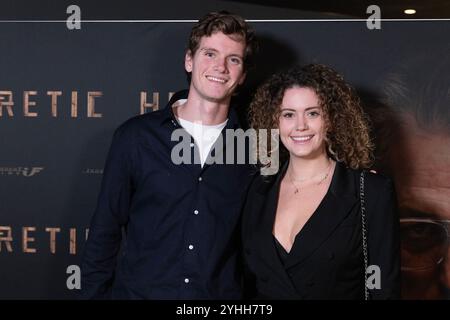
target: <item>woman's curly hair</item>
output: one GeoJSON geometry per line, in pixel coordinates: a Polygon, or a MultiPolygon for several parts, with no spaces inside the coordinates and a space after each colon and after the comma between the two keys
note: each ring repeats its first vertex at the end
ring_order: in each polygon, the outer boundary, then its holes
{"type": "MultiPolygon", "coordinates": [[[[280,113],[280,108],[285,91],[290,88],[297,87],[310,88],[317,94],[324,115],[326,134],[325,138],[328,155],[336,161],[341,161],[347,166],[353,169],[368,168],[372,165],[374,146],[370,138],[369,121],[361,106],[359,98],[354,89],[344,81],[343,77],[334,70],[327,66],[319,64],[312,64],[302,67],[294,67],[285,72],[275,74],[259,87],[250,105],[249,114],[249,121],[252,128],[257,129],[267,129],[278,128],[280,113]]],[[[280,142],[280,157],[282,161],[287,159],[288,153],[285,147],[280,142]]],[[[275,151],[270,149],[270,141],[268,141],[268,150],[259,150],[268,154],[275,151]]]]}

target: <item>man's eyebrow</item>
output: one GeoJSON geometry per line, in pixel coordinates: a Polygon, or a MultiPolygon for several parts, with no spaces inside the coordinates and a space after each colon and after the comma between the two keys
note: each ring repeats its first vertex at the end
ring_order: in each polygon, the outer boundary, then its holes
{"type": "Polygon", "coordinates": [[[426,212],[412,208],[408,207],[399,207],[399,212],[400,218],[425,218],[437,220],[441,219],[439,216],[433,213],[426,212]]]}
{"type": "Polygon", "coordinates": [[[218,50],[213,48],[208,47],[204,47],[199,50],[201,51],[207,51],[205,50],[209,51],[213,51],[218,52],[218,50]]]}
{"type": "MultiPolygon", "coordinates": [[[[210,51],[219,52],[218,50],[210,47],[204,47],[199,49],[201,50],[199,51],[210,51]]],[[[233,53],[227,56],[229,56],[238,57],[242,59],[243,59],[243,55],[242,57],[241,55],[236,53],[233,53]]]]}

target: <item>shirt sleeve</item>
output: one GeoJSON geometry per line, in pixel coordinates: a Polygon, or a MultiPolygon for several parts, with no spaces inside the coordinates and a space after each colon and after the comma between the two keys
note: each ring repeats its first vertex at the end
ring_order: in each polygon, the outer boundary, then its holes
{"type": "Polygon", "coordinates": [[[117,257],[120,247],[122,235],[122,228],[127,222],[132,193],[131,172],[131,158],[132,140],[124,126],[118,128],[114,134],[104,169],[102,182],[96,208],[90,224],[89,232],[83,255],[81,271],[81,299],[103,299],[108,298],[113,280],[117,257]]]}

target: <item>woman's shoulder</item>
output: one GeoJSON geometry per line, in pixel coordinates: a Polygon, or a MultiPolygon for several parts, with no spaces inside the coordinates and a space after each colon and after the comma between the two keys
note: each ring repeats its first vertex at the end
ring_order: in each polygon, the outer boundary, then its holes
{"type": "Polygon", "coordinates": [[[376,186],[382,186],[386,185],[391,184],[393,180],[387,175],[377,170],[369,169],[351,169],[343,164],[341,165],[345,167],[345,170],[352,172],[354,176],[354,177],[359,179],[361,177],[361,173],[364,173],[364,177],[365,181],[366,184],[370,184],[376,186]]]}
{"type": "Polygon", "coordinates": [[[262,192],[267,191],[268,188],[274,183],[277,178],[278,174],[270,175],[264,175],[260,173],[262,172],[259,172],[255,173],[250,185],[250,192],[262,192]]]}
{"type": "Polygon", "coordinates": [[[365,170],[364,169],[364,174],[366,182],[367,185],[372,187],[376,189],[389,189],[393,187],[393,180],[388,176],[382,173],[365,170]]]}
{"type": "Polygon", "coordinates": [[[360,181],[362,171],[364,174],[364,184],[366,189],[372,192],[376,191],[377,193],[385,191],[386,192],[392,192],[394,189],[394,184],[392,178],[385,174],[378,171],[367,169],[353,169],[346,167],[346,170],[351,171],[355,179],[355,183],[360,186],[361,181],[360,181]]]}
{"type": "Polygon", "coordinates": [[[365,170],[353,170],[357,181],[357,185],[361,185],[361,172],[364,172],[364,185],[366,196],[370,199],[389,198],[395,193],[395,189],[393,180],[387,175],[383,173],[377,171],[364,169],[365,170]]]}

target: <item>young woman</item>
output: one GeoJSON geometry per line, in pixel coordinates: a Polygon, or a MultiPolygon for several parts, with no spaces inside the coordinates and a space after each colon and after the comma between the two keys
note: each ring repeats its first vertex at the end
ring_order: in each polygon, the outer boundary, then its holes
{"type": "Polygon", "coordinates": [[[373,145],[370,140],[368,125],[358,98],[352,89],[338,73],[326,66],[314,64],[274,75],[259,88],[250,107],[250,121],[254,129],[279,128],[281,168],[275,176],[257,176],[250,187],[243,215],[242,233],[247,277],[247,298],[288,299],[363,299],[367,296],[372,299],[399,298],[399,278],[400,274],[398,220],[396,209],[395,193],[391,181],[381,175],[363,171],[371,166],[373,145]]]}

